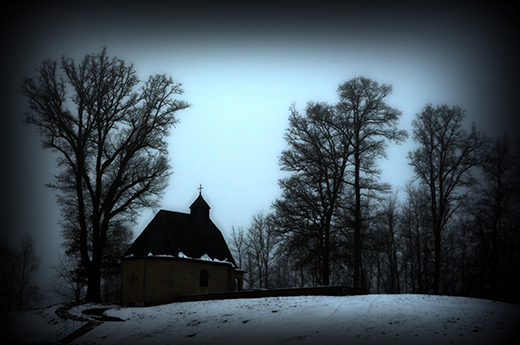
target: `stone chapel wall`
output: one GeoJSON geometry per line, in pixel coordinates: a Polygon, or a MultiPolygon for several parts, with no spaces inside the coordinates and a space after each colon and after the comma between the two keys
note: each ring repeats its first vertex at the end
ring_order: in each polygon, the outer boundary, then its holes
{"type": "Polygon", "coordinates": [[[151,256],[146,258],[126,258],[123,265],[123,283],[122,306],[141,306],[162,304],[172,302],[176,296],[234,291],[237,277],[242,281],[242,275],[229,264],[219,263],[210,261],[151,256]],[[200,286],[201,269],[207,271],[207,286],[200,286]]]}

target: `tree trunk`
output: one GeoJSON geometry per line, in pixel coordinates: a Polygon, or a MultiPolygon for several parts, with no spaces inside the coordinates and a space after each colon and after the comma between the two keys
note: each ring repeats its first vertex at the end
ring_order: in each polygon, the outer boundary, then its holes
{"type": "Polygon", "coordinates": [[[96,263],[92,262],[90,266],[90,269],[87,273],[88,280],[87,285],[86,302],[98,303],[102,302],[101,295],[101,267],[100,263],[96,263]]]}
{"type": "Polygon", "coordinates": [[[435,257],[434,264],[434,270],[433,293],[436,295],[440,294],[439,293],[440,274],[441,252],[441,231],[439,227],[435,223],[434,238],[434,253],[435,257]]]}
{"type": "MultiPolygon", "coordinates": [[[[362,257],[361,252],[361,204],[360,169],[359,149],[357,147],[355,157],[355,180],[354,184],[355,194],[355,209],[354,244],[354,288],[360,288],[361,274],[361,261],[362,257]]],[[[357,143],[359,140],[359,131],[356,131],[356,135],[357,143]]]]}
{"type": "Polygon", "coordinates": [[[330,266],[329,268],[330,262],[330,218],[328,218],[328,224],[325,225],[324,243],[323,260],[322,274],[323,278],[323,285],[325,286],[329,286],[330,284],[330,266]]]}
{"type": "Polygon", "coordinates": [[[98,230],[94,229],[93,238],[93,245],[94,249],[92,252],[92,259],[90,262],[89,268],[87,272],[88,282],[87,287],[86,302],[92,302],[97,303],[102,302],[101,295],[101,277],[102,259],[102,255],[104,248],[105,243],[101,241],[99,234],[98,230]]]}
{"type": "Polygon", "coordinates": [[[497,288],[498,284],[498,276],[499,268],[498,257],[499,259],[498,252],[497,237],[496,224],[494,229],[493,229],[491,245],[491,258],[490,269],[491,267],[490,274],[490,294],[489,298],[494,300],[496,297],[497,288]]]}

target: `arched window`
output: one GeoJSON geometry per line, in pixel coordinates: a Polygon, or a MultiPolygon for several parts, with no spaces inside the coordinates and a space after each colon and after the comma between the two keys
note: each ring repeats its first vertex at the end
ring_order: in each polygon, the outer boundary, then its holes
{"type": "Polygon", "coordinates": [[[203,269],[200,271],[200,275],[199,284],[201,286],[208,287],[209,283],[209,275],[207,270],[203,269]]]}

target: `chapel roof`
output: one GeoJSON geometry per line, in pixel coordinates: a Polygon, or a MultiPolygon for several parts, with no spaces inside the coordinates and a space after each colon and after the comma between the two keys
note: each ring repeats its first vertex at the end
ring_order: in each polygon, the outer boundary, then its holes
{"type": "MultiPolygon", "coordinates": [[[[172,256],[177,257],[200,258],[206,255],[213,260],[226,261],[231,263],[236,266],[235,262],[221,232],[210,219],[205,223],[199,222],[193,214],[189,214],[164,210],[160,210],[125,253],[123,257],[132,256],[172,256]],[[207,227],[202,225],[207,223],[207,227]]],[[[200,194],[197,199],[190,208],[198,207],[209,208],[209,206],[204,200],[200,194]]]]}

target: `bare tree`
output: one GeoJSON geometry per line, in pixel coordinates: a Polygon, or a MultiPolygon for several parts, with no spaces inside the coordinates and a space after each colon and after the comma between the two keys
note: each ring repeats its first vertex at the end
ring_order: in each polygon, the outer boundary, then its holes
{"type": "Polygon", "coordinates": [[[517,218],[520,214],[520,180],[519,175],[520,169],[519,152],[515,152],[512,140],[505,134],[494,140],[486,156],[481,165],[482,177],[482,183],[474,186],[472,197],[473,202],[469,208],[469,212],[474,219],[473,227],[477,240],[478,255],[482,261],[479,265],[481,295],[487,298],[507,300],[513,302],[511,291],[517,290],[520,280],[520,275],[517,268],[520,263],[517,253],[517,249],[510,250],[510,248],[518,248],[520,238],[517,234],[519,229],[517,218]]]}
{"type": "Polygon", "coordinates": [[[1,304],[0,309],[4,311],[15,310],[21,310],[30,308],[37,304],[39,300],[38,288],[33,281],[34,275],[39,268],[40,260],[36,255],[34,249],[34,240],[32,235],[25,234],[21,240],[19,248],[13,248],[4,242],[0,246],[0,296],[1,304]]]}
{"type": "Polygon", "coordinates": [[[451,108],[446,105],[435,107],[429,104],[422,111],[412,123],[413,128],[413,139],[420,147],[410,152],[408,156],[417,178],[426,185],[430,204],[431,226],[434,237],[434,272],[433,293],[438,295],[441,270],[442,253],[441,242],[443,231],[459,205],[461,188],[470,186],[474,181],[470,170],[481,162],[486,141],[483,135],[479,133],[473,125],[469,134],[462,127],[465,114],[464,110],[457,106],[451,108]]]}
{"type": "Polygon", "coordinates": [[[344,187],[346,170],[351,152],[350,137],[340,130],[343,120],[335,107],[322,103],[315,103],[309,102],[303,115],[299,114],[295,107],[291,107],[290,124],[285,136],[289,149],[282,152],[280,159],[281,169],[293,173],[290,177],[280,180],[280,185],[283,190],[282,198],[274,202],[278,227],[285,233],[281,236],[290,241],[297,247],[306,247],[310,254],[307,264],[311,263],[316,259],[323,286],[330,284],[330,275],[331,233],[334,214],[337,208],[344,187]]]}
{"type": "Polygon", "coordinates": [[[250,280],[258,282],[258,288],[270,288],[270,279],[272,275],[272,268],[274,265],[274,256],[276,248],[276,237],[271,216],[259,210],[252,218],[251,223],[247,230],[247,254],[249,258],[248,262],[250,263],[248,266],[249,275],[254,277],[250,280]]]}
{"type": "Polygon", "coordinates": [[[44,61],[35,78],[24,78],[21,91],[27,97],[30,111],[26,114],[25,123],[36,126],[42,139],[43,148],[58,153],[58,166],[61,170],[50,187],[56,190],[64,221],[75,227],[73,233],[88,280],[86,301],[101,301],[100,287],[102,266],[107,244],[108,231],[114,223],[123,220],[134,220],[142,208],[156,206],[160,195],[167,184],[170,173],[167,155],[167,145],[163,138],[169,134],[169,130],[177,121],[175,113],[188,107],[188,103],[172,98],[182,92],[181,85],[164,75],[152,76],[136,90],[140,82],[132,65],[127,65],[122,59],[109,59],[105,47],[100,54],[88,55],[77,65],[71,58],[62,57],[61,64],[54,60],[44,61]]]}
{"type": "Polygon", "coordinates": [[[30,235],[26,234],[22,239],[19,254],[19,282],[18,305],[18,310],[22,310],[23,307],[34,301],[34,299],[37,288],[36,286],[31,284],[31,279],[40,266],[40,260],[36,255],[34,249],[34,238],[30,235]]]}
{"type": "Polygon", "coordinates": [[[290,125],[285,137],[291,149],[282,152],[280,163],[282,170],[293,172],[291,177],[279,181],[284,193],[281,198],[274,203],[278,218],[286,222],[282,227],[293,233],[298,232],[316,241],[314,257],[318,256],[323,285],[330,285],[331,250],[335,229],[340,223],[350,223],[354,229],[354,287],[361,287],[362,245],[361,236],[365,218],[362,211],[362,205],[367,203],[378,193],[388,190],[389,186],[377,182],[380,172],[377,168],[377,159],[385,156],[385,150],[389,141],[401,142],[407,135],[406,131],[396,128],[402,112],[387,105],[385,99],[392,91],[392,87],[385,84],[381,85],[365,77],[357,77],[339,86],[338,91],[340,101],[335,107],[322,103],[308,103],[304,117],[291,107],[290,125]],[[355,203],[353,208],[343,205],[344,195],[353,188],[355,203]],[[336,219],[340,213],[354,220],[348,221],[336,219]],[[347,208],[351,210],[350,215],[343,212],[347,208]]]}
{"type": "Polygon", "coordinates": [[[340,98],[338,108],[341,113],[342,124],[337,128],[349,138],[352,149],[352,153],[349,158],[352,168],[351,175],[353,179],[348,182],[354,188],[355,206],[353,217],[354,221],[354,287],[359,288],[361,284],[362,243],[361,234],[363,226],[362,203],[363,196],[372,193],[388,190],[389,186],[377,182],[380,172],[377,168],[377,159],[387,156],[385,151],[388,145],[388,141],[401,142],[408,136],[405,130],[399,130],[397,126],[402,113],[398,110],[389,106],[385,100],[392,92],[392,85],[380,84],[365,77],[356,77],[339,86],[338,91],[340,98]]]}

